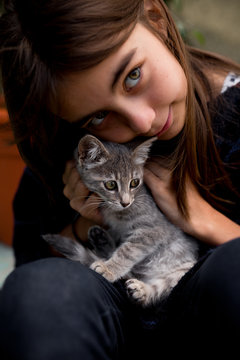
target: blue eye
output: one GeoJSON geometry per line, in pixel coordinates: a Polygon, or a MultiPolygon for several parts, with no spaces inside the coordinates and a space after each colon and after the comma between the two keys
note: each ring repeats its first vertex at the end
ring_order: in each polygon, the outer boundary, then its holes
{"type": "Polygon", "coordinates": [[[90,119],[89,124],[90,126],[94,125],[92,126],[97,126],[101,124],[104,120],[106,116],[107,116],[109,112],[107,111],[102,111],[98,113],[90,119]]]}
{"type": "Polygon", "coordinates": [[[133,69],[128,75],[125,79],[124,84],[127,91],[131,90],[131,89],[137,85],[141,77],[141,70],[138,66],[137,68],[133,69]]]}

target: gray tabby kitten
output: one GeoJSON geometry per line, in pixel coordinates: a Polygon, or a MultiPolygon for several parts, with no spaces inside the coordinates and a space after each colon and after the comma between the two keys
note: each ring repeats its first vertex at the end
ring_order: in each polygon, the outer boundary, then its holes
{"type": "Polygon", "coordinates": [[[147,306],[161,300],[168,295],[181,278],[196,262],[198,250],[197,243],[178,228],[169,222],[156,205],[143,183],[143,169],[152,143],[156,138],[147,140],[134,148],[121,144],[102,142],[95,137],[87,134],[80,141],[78,146],[77,167],[83,181],[90,191],[98,194],[101,199],[99,206],[108,229],[107,231],[98,226],[92,227],[89,232],[89,241],[92,246],[92,251],[73,240],[57,235],[44,235],[45,240],[70,259],[81,262],[105,277],[109,282],[114,282],[120,279],[124,279],[128,295],[136,302],[143,306],[147,306]]]}

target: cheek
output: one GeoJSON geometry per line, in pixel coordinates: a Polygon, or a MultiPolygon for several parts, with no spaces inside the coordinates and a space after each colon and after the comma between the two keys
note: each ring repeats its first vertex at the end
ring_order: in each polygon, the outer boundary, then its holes
{"type": "Polygon", "coordinates": [[[109,191],[110,192],[106,193],[106,199],[110,202],[114,204],[118,204],[120,202],[119,198],[119,194],[118,192],[114,192],[113,190],[113,192],[109,191]]]}
{"type": "Polygon", "coordinates": [[[163,105],[166,105],[183,100],[186,96],[187,92],[187,84],[186,79],[182,72],[179,72],[176,76],[172,76],[172,74],[167,74],[164,76],[162,76],[161,81],[156,81],[152,90],[152,99],[154,99],[156,103],[157,102],[163,105]]]}
{"type": "Polygon", "coordinates": [[[149,85],[149,91],[151,91],[151,97],[157,99],[163,104],[168,104],[174,102],[179,101],[186,97],[187,89],[187,82],[186,77],[182,68],[173,55],[167,52],[162,58],[158,60],[152,70],[151,77],[152,80],[150,85],[152,85],[151,90],[149,85]]]}
{"type": "Polygon", "coordinates": [[[180,65],[177,63],[175,63],[175,70],[173,73],[169,74],[169,78],[168,80],[173,92],[174,92],[177,101],[182,100],[187,96],[187,80],[184,72],[180,65]]]}

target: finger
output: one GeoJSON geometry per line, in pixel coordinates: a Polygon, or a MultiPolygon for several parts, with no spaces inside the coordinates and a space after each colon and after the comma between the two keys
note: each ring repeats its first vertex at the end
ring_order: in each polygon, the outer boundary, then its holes
{"type": "Polygon", "coordinates": [[[83,197],[77,197],[73,198],[70,202],[70,206],[75,210],[81,214],[84,218],[91,220],[99,224],[103,223],[102,215],[101,215],[99,210],[99,206],[101,202],[100,197],[95,194],[91,194],[91,196],[87,196],[84,200],[83,197]]]}
{"type": "Polygon", "coordinates": [[[71,170],[69,166],[68,172],[65,174],[64,179],[65,186],[63,192],[66,197],[70,199],[72,199],[71,198],[75,192],[79,182],[80,183],[81,183],[81,179],[79,173],[75,167],[71,168],[71,170]]]}
{"type": "Polygon", "coordinates": [[[145,168],[149,170],[159,178],[165,181],[170,181],[171,177],[171,171],[168,169],[160,165],[157,161],[158,160],[152,160],[148,162],[147,163],[145,167],[145,168]]]}
{"type": "Polygon", "coordinates": [[[150,168],[144,168],[144,181],[146,185],[150,188],[154,188],[158,186],[161,181],[150,168]]]}
{"type": "Polygon", "coordinates": [[[79,175],[77,172],[73,171],[69,179],[69,181],[65,186],[63,190],[64,195],[70,200],[71,200],[75,197],[80,197],[84,199],[85,198],[89,195],[89,191],[86,186],[85,186],[81,180],[79,175]]]}
{"type": "Polygon", "coordinates": [[[85,205],[85,216],[87,216],[87,218],[94,221],[98,223],[102,223],[103,221],[103,219],[99,209],[102,201],[100,197],[96,194],[94,193],[86,200],[85,205]]]}
{"type": "Polygon", "coordinates": [[[171,189],[168,183],[162,180],[152,172],[148,169],[144,169],[144,180],[146,185],[147,185],[151,192],[153,197],[158,205],[161,209],[163,208],[167,209],[175,204],[175,198],[174,193],[171,189]]]}
{"type": "Polygon", "coordinates": [[[156,172],[150,163],[148,165],[144,167],[144,181],[149,187],[149,182],[156,181],[156,176],[157,178],[156,172]]]}
{"type": "Polygon", "coordinates": [[[69,160],[71,161],[67,161],[64,173],[62,177],[63,183],[66,184],[67,184],[67,183],[72,171],[75,167],[75,161],[73,160],[69,160]]]}

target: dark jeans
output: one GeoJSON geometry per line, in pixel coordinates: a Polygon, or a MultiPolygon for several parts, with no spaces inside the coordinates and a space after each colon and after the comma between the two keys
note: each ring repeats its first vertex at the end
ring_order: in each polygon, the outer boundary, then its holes
{"type": "MultiPolygon", "coordinates": [[[[112,285],[99,275],[78,263],[59,258],[44,259],[21,266],[10,275],[0,293],[0,358],[22,360],[63,360],[154,359],[169,359],[161,352],[175,353],[187,356],[190,345],[195,348],[196,354],[213,353],[227,351],[238,353],[240,333],[240,238],[218,247],[186,274],[173,291],[168,300],[154,309],[142,309],[130,303],[126,296],[121,282],[112,285]]],[[[191,359],[197,358],[192,354],[191,359]]]]}

